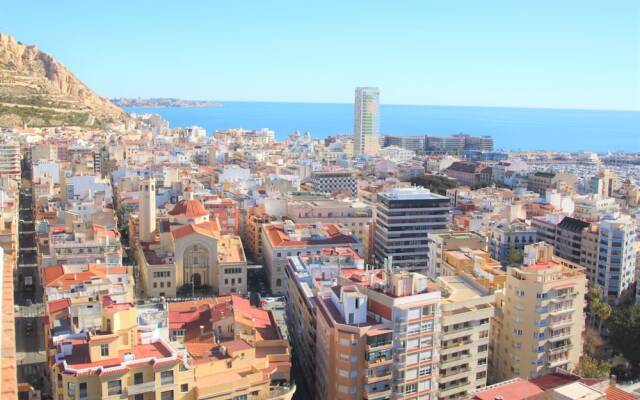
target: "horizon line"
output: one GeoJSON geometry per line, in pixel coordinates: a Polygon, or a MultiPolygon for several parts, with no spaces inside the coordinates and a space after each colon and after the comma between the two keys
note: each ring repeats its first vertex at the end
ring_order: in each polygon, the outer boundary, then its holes
{"type": "MultiPolygon", "coordinates": [[[[471,105],[449,104],[430,104],[408,103],[379,103],[383,106],[412,106],[437,107],[483,108],[518,109],[545,110],[587,111],[598,111],[607,112],[611,111],[618,112],[640,112],[640,107],[636,109],[608,108],[591,108],[569,107],[539,106],[518,106],[496,105],[471,105]]],[[[190,99],[179,97],[170,96],[164,97],[137,97],[115,96],[107,98],[111,101],[115,99],[139,99],[143,100],[158,99],[175,99],[187,101],[200,101],[215,102],[223,104],[226,103],[271,103],[294,104],[321,104],[344,105],[354,105],[350,102],[320,101],[302,101],[280,100],[228,100],[206,99],[190,99]]],[[[162,107],[127,107],[130,108],[190,108],[188,107],[177,107],[166,106],[162,107]]],[[[207,108],[205,107],[196,107],[199,108],[207,108]]]]}

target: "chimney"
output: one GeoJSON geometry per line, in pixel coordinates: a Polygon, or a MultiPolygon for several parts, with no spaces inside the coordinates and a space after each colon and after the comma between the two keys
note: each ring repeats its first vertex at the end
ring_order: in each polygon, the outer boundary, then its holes
{"type": "Polygon", "coordinates": [[[615,374],[611,374],[610,377],[609,382],[609,386],[611,387],[615,387],[617,383],[617,376],[615,374]]]}

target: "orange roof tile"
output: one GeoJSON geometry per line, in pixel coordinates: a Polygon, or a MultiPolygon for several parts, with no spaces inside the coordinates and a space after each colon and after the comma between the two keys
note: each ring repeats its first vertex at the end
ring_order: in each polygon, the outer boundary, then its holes
{"type": "Polygon", "coordinates": [[[180,200],[173,208],[168,214],[174,216],[182,216],[192,218],[208,215],[208,211],[204,207],[200,201],[196,199],[189,200],[180,200]]]}

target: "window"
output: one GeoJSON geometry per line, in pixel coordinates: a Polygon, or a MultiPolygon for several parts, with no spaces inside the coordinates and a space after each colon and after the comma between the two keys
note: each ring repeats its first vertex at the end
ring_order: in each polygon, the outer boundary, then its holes
{"type": "Polygon", "coordinates": [[[134,384],[142,384],[144,381],[143,377],[143,373],[141,372],[139,372],[134,374],[134,384]]]}
{"type": "Polygon", "coordinates": [[[108,394],[109,396],[113,396],[122,394],[122,391],[121,380],[114,380],[108,382],[108,394]]]}
{"type": "Polygon", "coordinates": [[[107,344],[101,344],[100,346],[101,356],[104,357],[105,357],[109,356],[109,345],[107,344]]]}
{"type": "Polygon", "coordinates": [[[180,389],[182,393],[185,393],[189,391],[188,384],[181,384],[180,389]]]}
{"type": "Polygon", "coordinates": [[[79,398],[86,398],[88,394],[87,391],[87,384],[86,382],[83,382],[79,383],[79,398]]]}
{"type": "Polygon", "coordinates": [[[71,382],[67,382],[67,390],[68,396],[72,396],[71,397],[75,396],[75,383],[71,382]]]}
{"type": "Polygon", "coordinates": [[[410,384],[405,387],[405,393],[415,393],[417,390],[417,385],[415,384],[410,384]]]}
{"type": "Polygon", "coordinates": [[[162,371],[160,374],[161,381],[160,384],[163,385],[170,385],[174,383],[174,378],[172,369],[168,371],[162,371]]]}
{"type": "Polygon", "coordinates": [[[173,390],[168,390],[170,391],[165,391],[161,393],[161,400],[172,400],[174,399],[173,390]]]}

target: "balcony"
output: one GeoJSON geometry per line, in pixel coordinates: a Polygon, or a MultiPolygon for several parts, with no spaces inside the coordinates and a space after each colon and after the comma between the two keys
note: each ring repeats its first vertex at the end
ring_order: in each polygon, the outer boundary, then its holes
{"type": "Polygon", "coordinates": [[[441,368],[448,368],[458,363],[464,362],[470,358],[471,358],[471,354],[461,354],[463,355],[459,355],[452,357],[447,357],[446,360],[443,356],[440,360],[440,364],[441,368]]]}
{"type": "Polygon", "coordinates": [[[568,363],[569,361],[568,357],[559,357],[561,358],[556,358],[548,360],[548,366],[549,368],[553,368],[561,366],[568,363]]]}
{"type": "Polygon", "coordinates": [[[575,310],[575,308],[574,308],[570,307],[572,308],[556,309],[550,309],[549,312],[550,315],[553,316],[561,315],[569,313],[573,313],[575,310]]]}
{"type": "Polygon", "coordinates": [[[389,398],[391,395],[391,388],[389,387],[379,391],[365,391],[364,394],[364,398],[369,400],[384,399],[389,398]]]}
{"type": "Polygon", "coordinates": [[[571,350],[572,346],[571,344],[567,344],[565,345],[556,347],[548,348],[547,351],[548,354],[558,354],[562,352],[571,350]]]}
{"type": "Polygon", "coordinates": [[[271,386],[269,394],[267,399],[278,400],[291,400],[296,390],[296,385],[290,386],[271,386]]]}
{"type": "Polygon", "coordinates": [[[138,384],[133,384],[128,386],[127,389],[128,395],[134,395],[146,393],[155,391],[156,387],[155,381],[148,381],[150,382],[146,382],[138,384]]]}
{"type": "Polygon", "coordinates": [[[384,365],[390,364],[393,360],[391,357],[387,358],[382,357],[384,358],[377,358],[373,360],[365,360],[365,364],[367,368],[372,368],[384,365]]]}
{"type": "Polygon", "coordinates": [[[565,331],[554,332],[552,331],[547,337],[547,339],[551,341],[556,341],[564,339],[570,338],[573,334],[570,329],[565,331]]]}
{"type": "Polygon", "coordinates": [[[566,318],[562,319],[554,320],[549,320],[548,327],[554,329],[558,329],[564,327],[570,326],[574,323],[572,318],[566,318]]]}
{"type": "Polygon", "coordinates": [[[439,376],[439,382],[443,384],[454,380],[457,378],[460,378],[471,371],[471,367],[467,366],[466,367],[447,371],[446,369],[444,373],[441,372],[439,376]]]}
{"type": "Polygon", "coordinates": [[[386,380],[391,379],[392,375],[392,373],[391,369],[385,369],[387,370],[379,371],[369,371],[369,372],[365,377],[365,383],[368,384],[374,383],[386,380]]]}
{"type": "Polygon", "coordinates": [[[441,346],[440,354],[448,354],[448,353],[461,350],[466,346],[472,345],[474,343],[472,340],[468,339],[468,340],[461,341],[456,343],[452,343],[445,346],[441,346]]]}

